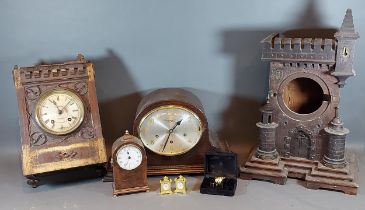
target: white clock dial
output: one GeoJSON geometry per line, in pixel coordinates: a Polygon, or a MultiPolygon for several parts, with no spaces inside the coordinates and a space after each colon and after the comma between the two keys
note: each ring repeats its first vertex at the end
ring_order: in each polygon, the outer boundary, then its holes
{"type": "Polygon", "coordinates": [[[84,116],[84,106],[82,101],[79,96],[72,92],[68,90],[64,89],[54,89],[42,95],[39,100],[36,106],[35,114],[36,120],[39,126],[44,130],[49,133],[57,135],[64,135],[69,133],[73,131],[79,127],[83,120],[84,116]]]}
{"type": "Polygon", "coordinates": [[[162,185],[162,189],[165,191],[172,189],[171,188],[171,187],[170,183],[163,183],[162,185]]]}
{"type": "Polygon", "coordinates": [[[151,111],[141,120],[139,127],[139,136],[146,147],[157,154],[169,156],[177,155],[185,153],[192,149],[199,141],[203,132],[202,122],[195,113],[190,110],[180,106],[170,105],[172,106],[162,106],[151,111]]]}
{"type": "Polygon", "coordinates": [[[184,184],[181,182],[177,182],[176,187],[178,189],[183,189],[184,188],[184,184]]]}
{"type": "Polygon", "coordinates": [[[116,156],[118,165],[123,169],[128,170],[132,170],[136,168],[141,164],[142,160],[142,153],[140,149],[136,146],[132,145],[125,145],[118,150],[116,156]]]}

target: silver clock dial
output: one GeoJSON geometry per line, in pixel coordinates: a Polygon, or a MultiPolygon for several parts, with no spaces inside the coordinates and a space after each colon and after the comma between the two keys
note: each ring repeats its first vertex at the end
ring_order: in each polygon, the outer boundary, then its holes
{"type": "Polygon", "coordinates": [[[151,111],[141,120],[139,127],[139,136],[146,147],[157,154],[168,156],[172,156],[185,153],[192,149],[199,141],[203,132],[202,122],[195,113],[190,110],[180,106],[170,105],[172,106],[162,106],[151,111]]]}

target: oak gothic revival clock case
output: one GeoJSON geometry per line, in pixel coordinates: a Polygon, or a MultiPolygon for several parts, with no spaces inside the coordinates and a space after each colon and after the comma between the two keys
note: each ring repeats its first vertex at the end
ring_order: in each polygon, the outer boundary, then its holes
{"type": "Polygon", "coordinates": [[[324,188],[338,190],[355,195],[358,187],[354,180],[356,171],[353,167],[352,158],[345,158],[345,140],[348,130],[344,128],[339,113],[340,89],[344,87],[346,79],[355,75],[352,67],[354,56],[354,50],[355,40],[359,37],[354,28],[351,10],[347,11],[341,27],[331,38],[308,38],[287,36],[283,34],[275,33],[262,40],[262,60],[270,62],[269,92],[266,104],[261,108],[262,120],[256,124],[259,132],[259,146],[252,154],[245,166],[241,168],[241,177],[248,179],[264,179],[279,183],[284,184],[287,177],[292,177],[305,179],[307,188],[324,188]]]}
{"type": "Polygon", "coordinates": [[[18,102],[21,134],[22,154],[22,166],[23,174],[31,180],[27,182],[36,188],[39,175],[69,169],[93,165],[104,164],[107,160],[104,140],[102,134],[97,99],[95,89],[95,85],[93,64],[86,61],[82,55],[78,55],[77,60],[64,62],[66,63],[47,65],[40,65],[29,67],[14,67],[13,73],[18,102]]]}

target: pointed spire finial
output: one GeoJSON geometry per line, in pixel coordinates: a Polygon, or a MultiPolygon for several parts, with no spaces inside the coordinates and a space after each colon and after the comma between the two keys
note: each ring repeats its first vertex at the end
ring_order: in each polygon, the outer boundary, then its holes
{"type": "Polygon", "coordinates": [[[267,94],[266,103],[260,108],[260,112],[265,113],[272,113],[274,111],[272,105],[270,103],[270,94],[271,93],[267,94]]]}
{"type": "Polygon", "coordinates": [[[352,11],[351,9],[347,9],[346,13],[343,20],[341,27],[335,34],[334,36],[337,38],[344,37],[354,39],[360,38],[359,37],[358,33],[355,30],[353,20],[352,11]]]}
{"type": "Polygon", "coordinates": [[[342,31],[351,32],[355,32],[354,27],[353,20],[352,11],[351,9],[347,9],[345,16],[343,20],[343,22],[340,29],[342,31]]]}
{"type": "Polygon", "coordinates": [[[271,102],[269,101],[270,99],[270,93],[267,94],[266,102],[267,104],[271,102]]]}
{"type": "Polygon", "coordinates": [[[76,60],[79,61],[84,61],[85,59],[84,55],[81,53],[77,53],[77,57],[76,60]]]}

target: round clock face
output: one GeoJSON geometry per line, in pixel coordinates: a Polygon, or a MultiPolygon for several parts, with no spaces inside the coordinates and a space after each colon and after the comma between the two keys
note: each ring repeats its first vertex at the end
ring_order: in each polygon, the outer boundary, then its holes
{"type": "Polygon", "coordinates": [[[181,182],[177,182],[176,187],[178,189],[183,189],[184,188],[184,184],[181,182]]]}
{"type": "Polygon", "coordinates": [[[119,149],[116,155],[117,162],[119,166],[123,169],[128,170],[132,170],[138,167],[142,162],[142,154],[141,150],[137,147],[133,145],[125,145],[119,149]]]}
{"type": "Polygon", "coordinates": [[[163,183],[162,186],[161,186],[164,191],[170,190],[171,186],[170,183],[163,183]]]}
{"type": "Polygon", "coordinates": [[[170,105],[172,106],[162,106],[155,109],[146,114],[142,119],[138,128],[139,136],[146,147],[157,154],[168,156],[172,156],[185,153],[192,149],[200,140],[203,130],[201,121],[195,113],[181,106],[170,105]]]}
{"type": "Polygon", "coordinates": [[[84,106],[81,98],[74,93],[68,90],[64,89],[54,89],[43,94],[36,105],[35,112],[36,121],[41,128],[47,132],[52,134],[59,135],[64,135],[70,133],[79,127],[83,120],[84,116],[84,106]]]}

